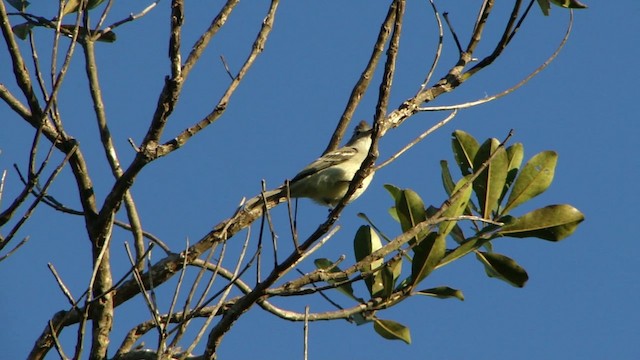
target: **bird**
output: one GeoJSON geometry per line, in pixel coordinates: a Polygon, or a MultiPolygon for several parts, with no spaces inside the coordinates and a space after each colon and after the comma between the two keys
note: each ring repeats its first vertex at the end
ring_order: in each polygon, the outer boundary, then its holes
{"type": "MultiPolygon", "coordinates": [[[[372,143],[372,129],[365,121],[361,121],[356,127],[350,140],[342,147],[327,153],[309,164],[291,179],[289,183],[289,194],[291,198],[308,198],[319,204],[333,208],[344,198],[356,173],[360,168],[368,153],[372,143]]],[[[363,181],[360,187],[356,190],[347,203],[357,199],[368,187],[375,173],[372,171],[363,181]]],[[[286,184],[277,189],[264,193],[266,199],[274,195],[286,196],[286,184]]],[[[260,196],[247,203],[248,207],[258,201],[263,200],[260,196]]]]}

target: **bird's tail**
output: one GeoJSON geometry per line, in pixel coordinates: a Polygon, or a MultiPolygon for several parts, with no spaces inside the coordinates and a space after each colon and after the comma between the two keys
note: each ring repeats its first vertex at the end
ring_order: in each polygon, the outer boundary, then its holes
{"type": "Polygon", "coordinates": [[[263,206],[266,199],[266,205],[273,202],[280,203],[280,199],[286,199],[287,194],[286,193],[286,189],[282,186],[273,190],[267,191],[256,196],[250,199],[245,203],[244,207],[247,209],[251,209],[257,206],[263,206]]]}

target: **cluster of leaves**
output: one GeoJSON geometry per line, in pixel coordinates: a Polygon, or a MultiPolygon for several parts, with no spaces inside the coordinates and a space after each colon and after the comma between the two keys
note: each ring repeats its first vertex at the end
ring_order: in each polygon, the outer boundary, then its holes
{"type": "MultiPolygon", "coordinates": [[[[33,28],[39,26],[55,29],[59,27],[55,24],[57,20],[55,17],[50,20],[46,18],[26,13],[27,8],[31,2],[24,0],[8,0],[8,3],[14,8],[20,12],[20,15],[27,21],[12,27],[14,34],[24,41],[33,28]]],[[[78,0],[69,0],[64,3],[64,7],[61,10],[61,18],[67,15],[78,12],[83,6],[85,11],[91,10],[104,2],[104,0],[88,0],[84,1],[78,0]]],[[[76,29],[81,36],[87,33],[85,27],[68,24],[60,24],[59,29],[64,36],[72,37],[76,29]]],[[[114,42],[117,36],[111,31],[103,32],[97,31],[93,34],[96,36],[95,40],[103,42],[114,42]]]]}
{"type": "MultiPolygon", "coordinates": [[[[404,234],[425,224],[394,257],[386,262],[382,259],[373,261],[361,271],[371,298],[380,298],[390,306],[409,296],[418,294],[440,298],[457,298],[464,301],[463,293],[459,290],[444,286],[416,291],[416,286],[434,270],[473,252],[483,265],[487,275],[504,281],[515,287],[523,287],[528,279],[527,272],[516,261],[505,255],[493,251],[492,240],[506,237],[523,238],[532,237],[552,241],[559,241],[572,234],[584,217],[582,213],[571,205],[563,204],[546,206],[517,217],[510,215],[511,211],[544,192],[552,183],[558,155],[552,151],[544,151],[535,155],[521,167],[524,156],[524,147],[520,142],[506,148],[496,139],[489,139],[480,145],[472,135],[457,130],[451,135],[454,157],[463,177],[455,184],[446,161],[441,162],[443,186],[450,198],[442,207],[426,206],[418,194],[410,189],[401,189],[391,185],[384,185],[396,203],[390,210],[391,216],[399,222],[404,234]],[[471,221],[472,234],[467,236],[459,224],[463,220],[471,221]],[[411,262],[410,273],[403,278],[402,263],[405,258],[411,262]],[[453,246],[447,249],[447,238],[453,246]]],[[[363,226],[357,231],[354,241],[355,260],[360,261],[384,246],[377,231],[370,226],[363,226]]],[[[364,319],[355,319],[357,323],[373,322],[375,331],[386,339],[398,339],[410,343],[410,329],[394,321],[378,319],[374,314],[364,319]]],[[[341,285],[337,288],[353,299],[363,302],[361,298],[355,296],[351,284],[341,285]]],[[[317,267],[340,272],[328,259],[320,259],[315,262],[317,267]]]]}
{"type": "Polygon", "coordinates": [[[555,5],[565,8],[576,9],[583,9],[588,7],[577,0],[537,0],[538,3],[545,16],[548,16],[550,12],[550,8],[552,3],[555,5]]]}

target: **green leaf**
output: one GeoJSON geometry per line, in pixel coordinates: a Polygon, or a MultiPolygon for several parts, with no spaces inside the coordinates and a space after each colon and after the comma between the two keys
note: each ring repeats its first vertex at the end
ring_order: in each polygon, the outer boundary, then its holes
{"type": "Polygon", "coordinates": [[[519,238],[534,237],[551,241],[558,241],[564,239],[573,233],[579,224],[584,220],[584,216],[579,210],[568,204],[562,204],[560,205],[552,205],[532,211],[520,217],[514,219],[514,221],[503,227],[498,233],[502,236],[506,236],[519,238]]]}
{"type": "Polygon", "coordinates": [[[542,11],[545,16],[548,16],[550,12],[550,0],[537,0],[538,3],[542,11]]]}
{"type": "Polygon", "coordinates": [[[397,322],[391,320],[375,319],[374,322],[374,330],[385,339],[394,340],[401,340],[408,344],[411,344],[411,340],[410,331],[407,327],[397,322]]]}
{"type": "Polygon", "coordinates": [[[382,285],[382,289],[374,296],[379,296],[385,299],[389,298],[393,292],[395,284],[394,274],[392,270],[388,266],[384,266],[379,272],[380,278],[382,285]]]}
{"type": "Polygon", "coordinates": [[[452,133],[452,147],[455,159],[460,169],[463,176],[469,175],[473,173],[473,161],[479,148],[479,144],[475,138],[466,132],[459,130],[457,130],[452,133]]]}
{"type": "Polygon", "coordinates": [[[486,238],[480,237],[472,237],[462,244],[453,250],[446,253],[436,268],[444,266],[478,249],[491,240],[486,238]]]}
{"type": "Polygon", "coordinates": [[[551,0],[551,2],[555,4],[564,8],[571,8],[582,9],[587,8],[587,6],[576,0],[551,0]]]}
{"type": "Polygon", "coordinates": [[[433,271],[445,254],[446,246],[445,237],[441,236],[434,232],[430,232],[428,236],[417,245],[413,247],[414,255],[412,262],[411,276],[413,285],[415,286],[433,271]]]}
{"type": "Polygon", "coordinates": [[[540,7],[544,15],[548,16],[550,12],[550,4],[553,3],[556,5],[566,8],[571,8],[580,9],[587,8],[587,6],[583,4],[576,0],[537,0],[540,7]]]}
{"type": "MultiPolygon", "coordinates": [[[[324,270],[331,273],[342,272],[340,268],[334,265],[335,264],[328,259],[324,258],[320,258],[313,261],[316,267],[316,268],[324,270]]],[[[363,303],[363,300],[355,296],[351,283],[347,283],[337,287],[338,290],[349,297],[363,303]]],[[[334,280],[328,281],[329,284],[334,284],[342,282],[349,280],[347,276],[344,276],[334,280]]]]}
{"type": "Polygon", "coordinates": [[[444,286],[439,287],[421,290],[416,292],[415,294],[434,297],[442,299],[456,298],[464,302],[464,296],[462,291],[444,286]]]}
{"type": "Polygon", "coordinates": [[[488,276],[500,279],[515,287],[523,287],[528,279],[528,275],[524,269],[512,259],[506,256],[496,253],[480,252],[476,252],[476,258],[483,263],[486,272],[488,276]]]}
{"type": "Polygon", "coordinates": [[[480,210],[482,217],[488,219],[492,218],[492,213],[498,209],[499,204],[499,200],[506,182],[509,161],[504,147],[500,147],[500,142],[495,139],[489,139],[482,144],[478,150],[473,163],[474,169],[479,169],[490,157],[495,151],[495,155],[485,170],[477,177],[473,183],[473,188],[479,201],[480,210]]]}
{"type": "Polygon", "coordinates": [[[522,143],[516,143],[506,149],[508,159],[509,159],[507,170],[507,175],[504,187],[499,200],[499,203],[502,203],[503,198],[511,187],[517,175],[523,159],[524,155],[524,149],[522,143]]]}
{"type": "MultiPolygon", "coordinates": [[[[406,232],[427,219],[425,207],[423,202],[419,195],[410,189],[405,189],[401,191],[399,198],[397,198],[395,206],[398,217],[400,221],[402,231],[406,232]]],[[[414,237],[409,243],[412,244],[420,241],[427,235],[428,231],[427,228],[414,237]]]]}
{"type": "MultiPolygon", "coordinates": [[[[394,203],[397,202],[400,196],[402,191],[401,189],[390,184],[384,184],[384,188],[389,192],[392,197],[394,201],[394,203]]],[[[390,208],[389,209],[388,211],[392,218],[398,222],[400,222],[400,219],[395,206],[390,208]]]]}
{"type": "Polygon", "coordinates": [[[12,29],[15,35],[22,40],[26,39],[30,31],[33,29],[34,25],[30,23],[26,22],[28,23],[23,23],[13,26],[12,29]]]}
{"type": "Polygon", "coordinates": [[[502,213],[505,214],[519,205],[537,196],[547,190],[553,180],[556,165],[558,156],[556,152],[552,151],[545,151],[535,155],[525,164],[517,178],[508,199],[505,207],[502,213]]]}
{"type": "MultiPolygon", "coordinates": [[[[378,235],[370,226],[363,225],[358,230],[354,239],[354,252],[357,263],[383,246],[378,235]]],[[[384,284],[380,270],[373,273],[365,276],[365,283],[369,291],[372,296],[378,296],[380,292],[384,290],[384,284]]],[[[383,259],[379,259],[372,262],[364,267],[364,272],[368,273],[381,267],[384,262],[383,259]]]]}
{"type": "MultiPolygon", "coordinates": [[[[472,191],[472,186],[467,186],[469,175],[459,181],[456,185],[453,192],[461,191],[456,200],[450,204],[448,208],[443,212],[442,217],[454,218],[462,215],[467,207],[472,191]]],[[[457,221],[444,221],[439,224],[438,234],[441,236],[446,237],[456,225],[457,221]]]]}
{"type": "Polygon", "coordinates": [[[398,200],[401,194],[402,190],[399,188],[391,184],[384,184],[383,187],[389,192],[392,197],[394,201],[394,202],[398,200]]]}
{"type": "Polygon", "coordinates": [[[440,161],[441,171],[441,177],[445,191],[450,196],[454,189],[455,185],[449,169],[448,164],[446,160],[442,160],[440,161]]]}
{"type": "MultiPolygon", "coordinates": [[[[63,16],[78,11],[80,6],[81,0],[68,0],[63,10],[63,16]]],[[[86,10],[89,10],[94,8],[101,4],[104,0],[88,0],[86,10]]]]}
{"type": "Polygon", "coordinates": [[[8,0],[8,3],[14,8],[19,11],[24,12],[26,9],[30,4],[30,2],[25,0],[8,0]]]}

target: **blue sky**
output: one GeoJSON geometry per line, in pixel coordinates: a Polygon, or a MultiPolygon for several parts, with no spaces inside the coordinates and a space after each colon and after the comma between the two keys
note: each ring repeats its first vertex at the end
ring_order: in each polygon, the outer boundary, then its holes
{"type": "MultiPolygon", "coordinates": [[[[343,321],[313,323],[310,327],[310,359],[419,358],[471,359],[570,359],[603,358],[632,359],[639,358],[637,298],[639,294],[635,219],[640,161],[634,154],[638,144],[637,73],[633,68],[638,51],[640,3],[626,0],[609,9],[604,2],[590,1],[588,10],[576,11],[573,33],[563,52],[547,69],[513,94],[490,103],[460,112],[457,118],[377,174],[367,192],[345,210],[339,222],[342,229],[318,255],[335,259],[344,254],[351,260],[353,234],[363,222],[355,214],[364,212],[391,237],[400,229],[386,213],[392,202],[382,185],[388,183],[417,191],[428,204],[439,204],[446,198],[440,181],[439,160],[453,161],[449,136],[454,129],[466,130],[481,141],[489,137],[504,138],[510,129],[516,131],[512,141],[524,143],[526,159],[543,150],[555,150],[560,155],[554,181],[549,190],[519,212],[554,203],[569,203],[587,216],[574,235],[556,244],[534,239],[504,239],[494,242],[495,249],[517,260],[528,272],[530,280],[522,290],[486,276],[480,264],[470,256],[433,273],[423,287],[446,285],[463,290],[465,302],[416,297],[378,314],[382,318],[395,320],[411,327],[413,345],[381,339],[369,325],[357,327],[343,321]]],[[[178,251],[188,238],[192,243],[232,213],[241,198],[257,195],[262,178],[275,188],[322,152],[371,51],[388,2],[352,1],[348,2],[282,2],[266,48],[231,101],[224,116],[181,149],[144,169],[133,189],[144,227],[178,251]]],[[[90,250],[81,219],[39,208],[20,236],[31,236],[26,246],[0,265],[0,337],[5,358],[24,358],[52,314],[68,307],[46,267],[51,262],[76,296],[82,293],[88,280],[90,250]]],[[[134,154],[126,139],[141,141],[169,67],[166,48],[168,3],[162,3],[147,16],[117,30],[118,41],[97,46],[106,109],[121,161],[127,165],[134,154]]],[[[165,141],[209,113],[229,80],[218,58],[223,54],[233,72],[239,68],[266,12],[266,2],[242,1],[190,77],[165,134],[165,141]]],[[[555,6],[547,18],[536,8],[501,59],[453,93],[441,97],[433,104],[454,104],[493,95],[517,83],[550,55],[562,37],[569,13],[555,6]]],[[[242,359],[258,356],[263,359],[302,358],[302,324],[283,321],[256,308],[251,309],[223,340],[219,358],[242,359]]],[[[59,98],[67,131],[78,138],[90,165],[98,196],[104,196],[113,182],[100,146],[83,75],[83,60],[78,51],[59,98]]],[[[432,59],[436,36],[428,2],[409,1],[390,106],[394,108],[416,92],[432,59]]],[[[2,207],[20,187],[12,163],[25,164],[32,136],[30,128],[1,103],[0,169],[9,169],[2,207]]],[[[414,117],[381,139],[382,161],[445,115],[427,112],[414,117]]],[[[216,6],[203,2],[187,3],[183,53],[187,52],[199,32],[207,26],[216,6]]],[[[117,310],[111,346],[115,351],[127,330],[148,316],[143,301],[138,297],[117,310]]],[[[448,12],[464,44],[475,16],[462,2],[440,2],[439,10],[448,12]]],[[[298,220],[302,237],[326,219],[326,209],[301,199],[298,220]]],[[[65,170],[50,192],[69,207],[79,208],[77,197],[69,187],[70,173],[65,170]]],[[[131,238],[126,232],[115,231],[113,251],[116,278],[129,268],[122,244],[131,238]]],[[[274,299],[275,304],[301,312],[307,304],[317,311],[331,309],[321,298],[274,299]]],[[[373,83],[354,117],[371,121],[375,109],[377,82],[373,83]]],[[[448,33],[437,79],[458,55],[448,33]]],[[[284,207],[275,211],[282,247],[289,247],[284,207]]],[[[115,3],[112,21],[142,9],[115,3]]],[[[0,81],[15,90],[9,70],[0,72],[0,81]]],[[[167,303],[175,282],[168,282],[160,301],[167,303]]],[[[0,55],[1,68],[8,69],[9,60],[4,47],[0,55]]],[[[43,46],[49,41],[48,31],[37,30],[43,46]]],[[[62,341],[74,340],[75,329],[66,330],[62,341]]],[[[350,303],[336,294],[331,297],[347,307],[350,303]]],[[[491,49],[487,45],[479,47],[479,57],[491,49]]],[[[488,29],[487,36],[496,36],[496,27],[488,29]]],[[[312,263],[299,270],[312,271],[312,263]]]]}

